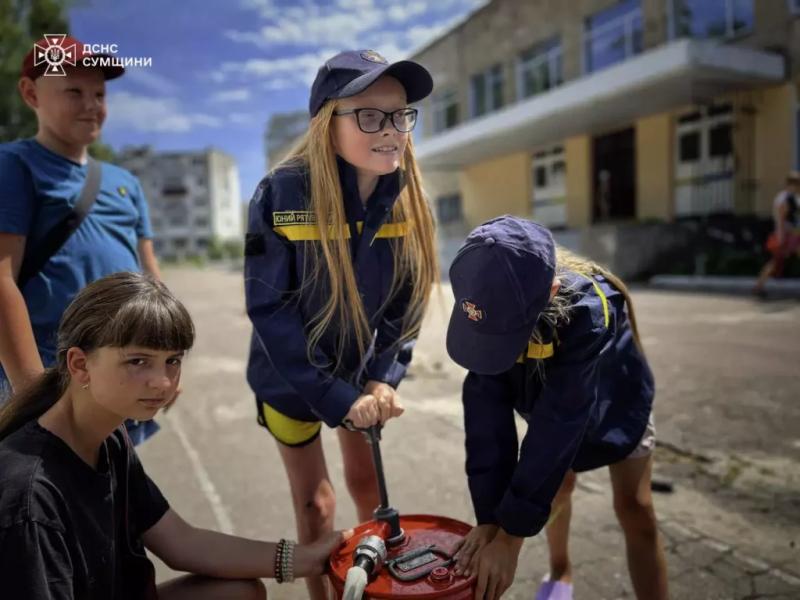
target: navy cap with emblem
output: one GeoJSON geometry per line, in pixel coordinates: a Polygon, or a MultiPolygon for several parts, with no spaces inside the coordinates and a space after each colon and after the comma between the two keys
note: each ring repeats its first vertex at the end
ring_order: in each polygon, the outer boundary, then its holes
{"type": "Polygon", "coordinates": [[[449,270],[455,302],[447,333],[447,350],[453,360],[469,370],[482,374],[498,374],[510,369],[526,346],[540,314],[549,301],[555,270],[555,244],[550,231],[535,222],[507,215],[486,222],[472,231],[458,252],[449,270]]]}
{"type": "Polygon", "coordinates": [[[428,96],[433,88],[433,81],[429,72],[421,65],[412,61],[401,61],[390,63],[374,50],[356,50],[342,52],[331,58],[319,69],[311,90],[309,102],[309,111],[312,119],[327,100],[353,96],[362,92],[383,75],[388,75],[397,79],[405,88],[408,104],[416,102],[428,96]]]}

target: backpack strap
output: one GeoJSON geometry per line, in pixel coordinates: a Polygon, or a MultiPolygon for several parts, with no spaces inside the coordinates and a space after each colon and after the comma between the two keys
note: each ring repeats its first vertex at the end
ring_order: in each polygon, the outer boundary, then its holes
{"type": "Polygon", "coordinates": [[[30,279],[37,275],[45,265],[63,246],[70,237],[79,227],[90,211],[97,197],[100,188],[101,172],[101,164],[89,156],[87,164],[87,176],[77,202],[69,214],[49,231],[43,240],[34,247],[29,241],[26,245],[25,254],[17,281],[18,289],[23,289],[30,279]]]}

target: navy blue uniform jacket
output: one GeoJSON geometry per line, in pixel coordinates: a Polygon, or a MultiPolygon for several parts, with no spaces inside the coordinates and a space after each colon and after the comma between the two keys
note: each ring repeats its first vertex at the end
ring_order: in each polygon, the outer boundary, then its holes
{"type": "Polygon", "coordinates": [[[299,166],[283,167],[272,172],[261,181],[250,203],[245,255],[245,287],[247,312],[254,325],[247,374],[248,382],[258,398],[289,417],[306,421],[323,421],[332,428],[339,425],[359,395],[365,380],[379,380],[397,388],[410,361],[413,342],[398,343],[411,289],[405,284],[389,299],[394,270],[393,245],[406,234],[411,223],[390,223],[393,206],[405,183],[401,169],[379,178],[376,188],[364,206],[359,197],[355,167],[338,157],[337,162],[348,224],[343,231],[332,233],[348,238],[357,282],[374,337],[372,347],[365,360],[359,360],[355,344],[345,349],[338,369],[334,372],[336,343],[334,327],[330,328],[316,349],[313,362],[308,360],[307,335],[309,324],[323,304],[328,288],[327,273],[313,281],[306,281],[305,255],[318,247],[319,229],[308,207],[310,184],[307,167],[299,166]]]}
{"type": "Polygon", "coordinates": [[[634,451],[643,436],[651,410],[654,393],[653,377],[645,359],[636,347],[625,307],[624,296],[600,276],[591,278],[576,274],[562,279],[562,284],[576,287],[570,322],[553,331],[538,327],[545,344],[531,343],[515,366],[505,373],[489,376],[469,372],[463,385],[463,396],[466,442],[466,469],[477,522],[498,524],[509,534],[528,537],[537,534],[547,522],[552,501],[568,469],[583,471],[618,462],[634,451]],[[519,447],[514,418],[515,410],[528,422],[528,430],[519,447]]]}

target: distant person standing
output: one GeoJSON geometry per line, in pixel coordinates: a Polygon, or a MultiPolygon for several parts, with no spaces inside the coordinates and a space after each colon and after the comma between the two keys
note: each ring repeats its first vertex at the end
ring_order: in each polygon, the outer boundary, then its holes
{"type": "MultiPolygon", "coordinates": [[[[85,66],[84,43],[68,36],[55,45],[52,39],[36,42],[40,48],[75,48],[75,66],[66,66],[62,75],[45,74],[48,62],[36,62],[33,48],[23,60],[18,89],[25,103],[37,114],[38,131],[34,138],[0,144],[0,295],[0,399],[13,388],[18,389],[34,379],[55,362],[55,336],[61,315],[78,292],[91,282],[114,272],[143,270],[156,278],[160,277],[145,198],[138,180],[130,172],[113,165],[92,160],[86,149],[99,138],[106,115],[105,82],[123,75],[124,68],[85,66]]],[[[134,426],[131,436],[139,442],[158,428],[152,423],[147,431],[134,426]]]]}
{"type": "Polygon", "coordinates": [[[769,278],[781,276],[787,259],[800,251],[800,172],[792,171],[787,175],[785,188],[776,195],[773,206],[774,230],[767,240],[766,246],[772,257],[762,269],[753,291],[758,296],[766,296],[765,285],[769,278]]]}

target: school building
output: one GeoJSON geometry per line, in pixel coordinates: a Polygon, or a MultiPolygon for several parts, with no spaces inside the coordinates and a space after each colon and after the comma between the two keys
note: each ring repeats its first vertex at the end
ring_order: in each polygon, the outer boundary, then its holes
{"type": "Polygon", "coordinates": [[[713,215],[770,216],[774,195],[782,188],[787,171],[800,166],[800,0],[493,0],[411,56],[433,72],[435,93],[420,104],[422,120],[415,134],[415,147],[438,219],[445,263],[468,230],[490,217],[506,213],[532,218],[557,230],[557,241],[605,262],[625,275],[641,274],[654,257],[686,239],[674,234],[676,224],[713,215]]]}

